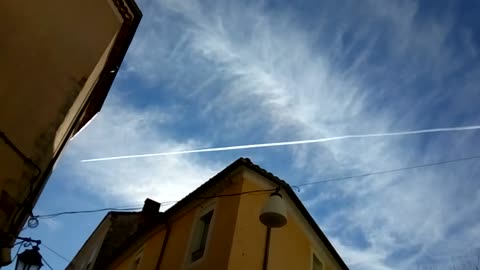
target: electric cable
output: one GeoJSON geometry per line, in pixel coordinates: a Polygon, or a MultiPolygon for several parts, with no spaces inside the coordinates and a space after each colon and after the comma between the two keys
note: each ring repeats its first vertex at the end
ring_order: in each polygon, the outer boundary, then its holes
{"type": "Polygon", "coordinates": [[[25,242],[26,241],[21,241],[16,243],[13,245],[17,245],[18,244],[19,246],[15,254],[15,255],[11,261],[14,262],[18,255],[21,249],[21,248],[25,242]]]}
{"type": "Polygon", "coordinates": [[[177,201],[165,201],[167,202],[163,202],[159,203],[161,204],[161,206],[173,204],[179,202],[177,201]]]}
{"type": "Polygon", "coordinates": [[[203,197],[199,197],[196,199],[208,199],[220,197],[229,197],[242,195],[246,194],[257,193],[262,193],[271,192],[277,190],[274,188],[272,189],[268,189],[254,190],[242,192],[235,193],[229,194],[224,194],[209,196],[203,197]]]}
{"type": "Polygon", "coordinates": [[[343,177],[324,180],[305,183],[294,185],[291,187],[296,187],[298,188],[302,186],[321,184],[323,183],[330,182],[349,180],[355,178],[360,178],[369,176],[374,175],[383,174],[402,171],[406,170],[410,170],[420,168],[434,166],[442,165],[446,164],[459,162],[476,159],[480,158],[480,154],[475,156],[473,156],[448,160],[431,163],[428,163],[393,169],[362,174],[343,177]]]}
{"type": "MultiPolygon", "coordinates": [[[[466,157],[435,162],[431,163],[427,163],[416,165],[392,169],[361,174],[323,180],[293,185],[290,187],[298,189],[303,186],[321,184],[329,182],[352,180],[352,179],[365,177],[369,176],[389,173],[402,171],[433,166],[445,165],[446,164],[461,162],[480,158],[480,155],[476,155],[474,156],[466,157]]],[[[89,210],[77,211],[69,211],[56,213],[45,215],[35,215],[30,218],[45,219],[52,218],[64,215],[79,214],[92,213],[106,211],[129,211],[138,210],[142,207],[128,207],[126,208],[106,208],[89,210]]],[[[229,194],[224,194],[209,196],[195,198],[198,199],[208,199],[220,197],[227,197],[238,196],[246,194],[271,192],[276,189],[262,189],[260,190],[254,190],[248,191],[229,194]]],[[[160,202],[161,206],[172,204],[178,201],[170,201],[161,203],[160,202]]]]}
{"type": "MultiPolygon", "coordinates": [[[[41,215],[34,215],[29,218],[31,219],[47,219],[56,217],[64,215],[80,214],[93,213],[107,211],[131,211],[138,210],[142,209],[143,206],[127,206],[125,207],[113,207],[97,209],[87,210],[71,211],[67,211],[49,214],[41,215]]],[[[176,201],[168,201],[166,202],[161,202],[160,205],[163,206],[169,205],[178,202],[176,201]]]]}
{"type": "Polygon", "coordinates": [[[52,218],[64,215],[78,214],[93,213],[105,211],[129,211],[138,210],[142,208],[140,207],[134,207],[130,208],[105,208],[88,210],[72,211],[68,211],[50,214],[44,215],[37,215],[33,216],[33,218],[44,219],[52,218]]]}
{"type": "Polygon", "coordinates": [[[47,261],[42,257],[41,259],[44,264],[48,266],[46,267],[48,267],[52,270],[53,270],[53,269],[47,261]]]}
{"type": "Polygon", "coordinates": [[[65,261],[65,262],[70,263],[70,260],[65,257],[54,250],[47,246],[43,243],[41,245],[57,256],[65,261]]]}

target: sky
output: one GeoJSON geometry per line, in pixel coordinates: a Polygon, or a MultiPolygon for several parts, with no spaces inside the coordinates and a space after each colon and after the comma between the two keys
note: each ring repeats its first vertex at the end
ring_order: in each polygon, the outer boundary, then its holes
{"type": "MultiPolygon", "coordinates": [[[[480,23],[477,18],[480,11],[479,1],[386,1],[376,0],[354,1],[202,1],[138,0],[144,16],[103,108],[94,121],[68,144],[34,210],[39,215],[64,211],[140,205],[148,197],[161,202],[179,200],[239,157],[246,157],[292,185],[471,156],[480,154],[480,131],[473,130],[386,137],[355,138],[311,144],[94,162],[79,162],[84,159],[262,143],[312,139],[359,134],[395,132],[425,129],[480,125],[480,23]]],[[[480,255],[480,160],[472,160],[303,187],[297,194],[351,270],[430,269],[449,269],[454,265],[465,265],[480,255]]],[[[40,220],[39,228],[22,230],[21,235],[38,239],[68,259],[72,258],[106,213],[95,213],[40,220]]],[[[63,269],[68,263],[42,247],[41,253],[54,269],[63,269]]]]}

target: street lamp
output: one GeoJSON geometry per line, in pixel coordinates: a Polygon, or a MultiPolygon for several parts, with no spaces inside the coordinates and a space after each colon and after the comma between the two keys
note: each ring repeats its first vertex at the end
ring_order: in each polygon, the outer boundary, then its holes
{"type": "Polygon", "coordinates": [[[260,214],[260,220],[265,226],[273,228],[279,228],[284,226],[287,222],[287,211],[286,206],[281,194],[277,190],[271,194],[260,214]]]}
{"type": "Polygon", "coordinates": [[[26,250],[20,254],[18,255],[15,270],[38,270],[43,266],[42,261],[42,256],[40,255],[38,246],[33,246],[32,249],[26,250]]]}
{"type": "Polygon", "coordinates": [[[270,196],[267,201],[260,214],[259,219],[267,228],[265,244],[264,257],[262,270],[267,270],[268,266],[268,262],[270,242],[271,232],[271,228],[279,228],[285,226],[287,222],[287,208],[282,196],[279,192],[279,187],[270,196]]]}

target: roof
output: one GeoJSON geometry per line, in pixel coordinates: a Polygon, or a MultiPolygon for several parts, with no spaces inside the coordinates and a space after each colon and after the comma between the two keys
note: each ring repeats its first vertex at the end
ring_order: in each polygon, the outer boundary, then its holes
{"type": "Polygon", "coordinates": [[[81,117],[75,127],[74,134],[80,131],[101,109],[112,84],[121,65],[140,22],[143,15],[134,0],[112,0],[124,20],[117,35],[111,51],[108,56],[107,60],[100,74],[97,82],[83,109],[81,117]],[[126,5],[128,9],[124,9],[126,5]]]}
{"type": "Polygon", "coordinates": [[[304,217],[308,223],[325,246],[339,264],[342,269],[349,269],[348,267],[313,218],[303,204],[299,198],[287,182],[279,178],[270,172],[253,163],[250,159],[241,157],[228,166],[223,170],[203,184],[198,188],[167,210],[164,213],[169,216],[198,198],[205,192],[214,186],[220,181],[226,177],[239,167],[244,166],[264,177],[282,188],[287,194],[304,217]]]}
{"type": "Polygon", "coordinates": [[[241,158],[238,160],[242,160],[247,167],[258,173],[268,179],[278,184],[282,187],[302,214],[308,223],[312,228],[320,239],[324,244],[328,250],[339,264],[342,269],[349,269],[346,264],[337,252],[326,236],[315,221],[294,191],[293,190],[288,183],[269,172],[257,165],[253,163],[247,158],[241,158]]]}
{"type": "Polygon", "coordinates": [[[96,262],[95,269],[102,269],[101,266],[106,266],[102,263],[110,261],[121,254],[123,250],[143,236],[149,233],[159,225],[164,224],[168,218],[199,198],[206,192],[212,188],[232,173],[237,169],[243,166],[259,174],[283,189],[306,220],[310,226],[334,258],[338,263],[342,269],[348,270],[348,267],[325,235],[315,221],[288,183],[274,175],[266,170],[255,164],[249,158],[240,158],[235,161],[185,197],[163,213],[159,213],[159,216],[151,222],[149,226],[138,228],[134,225],[135,229],[120,241],[113,242],[102,245],[102,250],[105,246],[110,250],[108,255],[103,262],[96,262]]]}
{"type": "Polygon", "coordinates": [[[94,264],[90,269],[105,269],[105,266],[120,252],[121,248],[130,244],[132,239],[136,238],[136,236],[148,231],[156,225],[163,222],[163,213],[159,212],[154,214],[141,212],[110,211],[105,216],[79,250],[76,255],[69,264],[66,269],[76,269],[77,266],[75,265],[77,257],[84,248],[88,248],[90,242],[94,237],[105,222],[111,221],[110,222],[107,233],[102,239],[100,243],[94,264]]]}
{"type": "Polygon", "coordinates": [[[117,254],[122,247],[129,243],[129,241],[132,237],[149,230],[160,222],[163,217],[162,213],[157,213],[156,215],[152,216],[142,212],[109,212],[112,222],[108,232],[104,239],[92,269],[105,269],[108,264],[117,254]],[[131,213],[126,215],[123,213],[131,213]]]}

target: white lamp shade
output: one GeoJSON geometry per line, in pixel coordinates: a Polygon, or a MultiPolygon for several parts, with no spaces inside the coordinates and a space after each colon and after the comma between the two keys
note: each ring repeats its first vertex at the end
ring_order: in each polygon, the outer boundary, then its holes
{"type": "Polygon", "coordinates": [[[270,227],[276,228],[283,227],[287,222],[287,211],[285,202],[279,193],[273,193],[268,199],[264,207],[261,212],[260,216],[260,220],[265,226],[270,227]]]}

